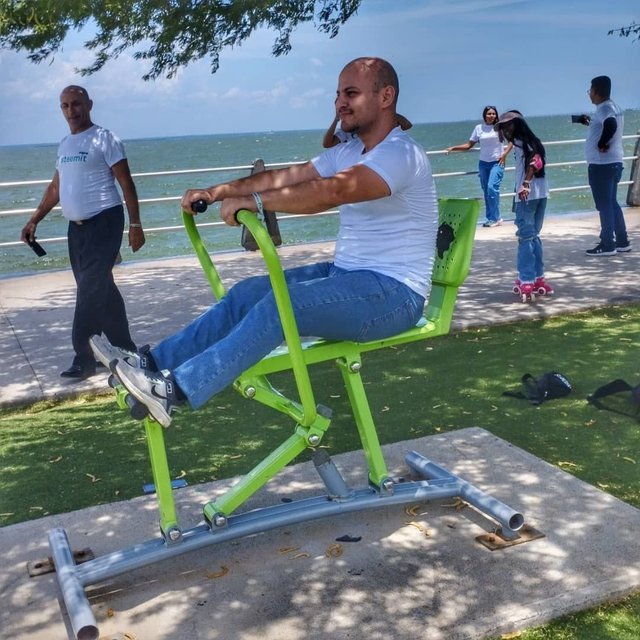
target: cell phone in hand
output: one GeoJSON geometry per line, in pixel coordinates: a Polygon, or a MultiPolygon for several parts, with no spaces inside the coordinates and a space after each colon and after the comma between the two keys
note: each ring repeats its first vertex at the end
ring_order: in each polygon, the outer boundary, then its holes
{"type": "Polygon", "coordinates": [[[46,255],[46,252],[44,248],[37,242],[35,238],[31,239],[33,240],[28,241],[28,244],[38,257],[42,257],[46,255]]]}
{"type": "Polygon", "coordinates": [[[574,123],[584,124],[585,115],[571,115],[571,122],[574,123]]]}

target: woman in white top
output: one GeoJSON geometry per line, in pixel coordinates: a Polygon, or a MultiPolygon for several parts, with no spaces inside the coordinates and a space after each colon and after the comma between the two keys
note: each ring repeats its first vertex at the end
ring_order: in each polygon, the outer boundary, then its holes
{"type": "Polygon", "coordinates": [[[480,155],[478,171],[481,186],[484,194],[486,215],[486,220],[483,226],[488,227],[498,226],[502,223],[499,204],[499,193],[504,171],[505,160],[512,147],[510,143],[504,146],[494,128],[498,118],[498,112],[496,106],[486,106],[483,111],[483,122],[475,127],[468,142],[447,148],[447,152],[467,151],[480,142],[480,155]]]}

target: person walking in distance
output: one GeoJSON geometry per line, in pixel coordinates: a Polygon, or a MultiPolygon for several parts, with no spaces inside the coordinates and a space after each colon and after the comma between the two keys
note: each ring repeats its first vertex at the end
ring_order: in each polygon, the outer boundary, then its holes
{"type": "Polygon", "coordinates": [[[96,361],[89,344],[89,336],[103,333],[113,343],[123,348],[135,350],[136,346],[131,337],[124,301],[114,281],[112,271],[120,250],[124,226],[124,211],[116,180],[122,190],[129,217],[128,242],[134,253],[144,245],[145,239],[140,219],[138,199],[122,143],[113,133],[93,123],[91,119],[92,101],[84,87],[69,85],[60,93],[60,107],[71,133],[63,139],[58,148],[55,173],[34,213],[21,231],[21,240],[27,243],[35,239],[37,226],[59,202],[68,221],[68,247],[70,262],[77,288],[72,330],[72,343],[75,354],[71,366],[61,373],[61,377],[79,380],[95,374],[96,361]]]}
{"type": "Polygon", "coordinates": [[[586,250],[586,254],[593,257],[613,255],[630,251],[631,247],[622,210],[617,200],[617,188],[621,178],[623,169],[623,150],[622,139],[624,120],[622,109],[610,99],[611,89],[611,79],[607,76],[598,76],[592,79],[588,93],[592,103],[597,106],[593,116],[581,115],[581,122],[589,127],[585,144],[585,153],[588,166],[588,180],[600,220],[600,241],[594,248],[586,250]]]}
{"type": "MultiPolygon", "coordinates": [[[[209,204],[221,202],[220,214],[224,222],[235,227],[237,210],[267,210],[310,215],[338,206],[340,222],[334,260],[304,265],[284,271],[299,335],[362,342],[391,336],[415,326],[422,314],[431,283],[438,224],[438,207],[432,171],[425,150],[397,125],[396,103],[399,89],[396,71],[386,60],[366,57],[350,61],[339,75],[335,106],[344,132],[358,134],[351,140],[328,149],[304,164],[262,172],[234,181],[187,191],[182,200],[183,211],[195,215],[194,204],[201,200],[209,204]]],[[[97,358],[109,364],[116,377],[162,426],[170,426],[173,410],[186,401],[195,410],[283,342],[283,329],[268,276],[254,276],[239,282],[218,302],[196,320],[143,354],[130,353],[109,344],[101,335],[90,339],[97,358]]]]}

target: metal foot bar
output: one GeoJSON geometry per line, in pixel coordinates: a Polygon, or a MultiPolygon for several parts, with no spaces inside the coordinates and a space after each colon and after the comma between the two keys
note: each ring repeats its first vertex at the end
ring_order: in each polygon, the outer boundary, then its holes
{"type": "Polygon", "coordinates": [[[428,479],[393,484],[388,490],[371,486],[357,490],[350,489],[329,457],[323,452],[314,459],[316,469],[328,490],[329,494],[261,508],[227,517],[221,527],[201,525],[183,531],[179,542],[170,544],[163,538],[156,538],[94,559],[75,566],[66,533],[63,529],[53,529],[48,536],[56,566],[58,580],[77,640],[98,640],[97,625],[83,588],[162,560],[172,558],[194,550],[295,524],[336,515],[413,503],[455,498],[461,498],[514,533],[523,526],[523,515],[412,450],[406,457],[407,464],[419,474],[428,479]]]}
{"type": "Polygon", "coordinates": [[[460,484],[460,490],[459,497],[500,523],[502,535],[507,538],[517,537],[517,531],[522,528],[524,521],[523,515],[496,499],[478,489],[473,485],[457,477],[443,467],[424,457],[415,451],[411,451],[405,456],[405,460],[409,467],[425,478],[435,480],[454,480],[460,484]]]}
{"type": "Polygon", "coordinates": [[[73,631],[77,640],[98,640],[99,634],[96,620],[84,591],[84,587],[77,575],[77,569],[66,533],[63,528],[54,528],[49,533],[49,542],[57,574],[57,578],[67,610],[69,614],[73,631]]]}

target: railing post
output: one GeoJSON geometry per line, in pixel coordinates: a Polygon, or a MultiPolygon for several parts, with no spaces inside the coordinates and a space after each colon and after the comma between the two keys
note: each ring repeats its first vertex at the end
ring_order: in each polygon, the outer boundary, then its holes
{"type": "Polygon", "coordinates": [[[633,183],[629,185],[627,196],[626,203],[629,206],[640,206],[640,137],[636,141],[633,155],[636,156],[632,163],[630,175],[630,179],[633,183]]]}

